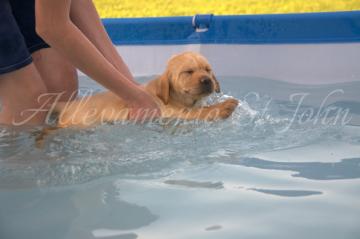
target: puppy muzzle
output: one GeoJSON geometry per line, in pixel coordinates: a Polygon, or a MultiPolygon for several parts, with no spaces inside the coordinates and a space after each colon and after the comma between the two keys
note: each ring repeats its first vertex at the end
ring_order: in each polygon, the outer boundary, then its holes
{"type": "Polygon", "coordinates": [[[213,91],[213,84],[210,78],[208,77],[204,77],[200,79],[201,88],[204,93],[212,93],[213,91]]]}

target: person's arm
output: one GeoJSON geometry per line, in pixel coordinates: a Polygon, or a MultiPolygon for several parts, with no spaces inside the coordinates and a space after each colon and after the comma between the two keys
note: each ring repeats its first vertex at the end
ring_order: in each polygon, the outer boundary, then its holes
{"type": "Polygon", "coordinates": [[[131,73],[121,57],[118,53],[106,31],[101,21],[97,11],[92,1],[93,0],[75,0],[77,1],[72,1],[71,5],[70,16],[72,21],[82,32],[95,46],[102,54],[116,69],[124,74],[128,80],[134,81],[137,85],[138,84],[133,78],[131,73]]]}
{"type": "MultiPolygon", "coordinates": [[[[126,76],[115,68],[80,30],[70,19],[71,0],[36,0],[36,32],[52,47],[67,58],[73,65],[129,103],[130,107],[135,109],[135,111],[142,108],[151,109],[156,111],[158,116],[160,115],[159,108],[151,97],[139,86],[132,81],[128,80],[126,76]]],[[[135,112],[130,115],[136,115],[135,112]]]]}

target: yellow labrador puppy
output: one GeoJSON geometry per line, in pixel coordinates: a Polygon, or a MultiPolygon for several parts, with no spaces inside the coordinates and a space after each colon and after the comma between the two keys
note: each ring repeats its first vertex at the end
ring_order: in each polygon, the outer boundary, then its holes
{"type": "MultiPolygon", "coordinates": [[[[202,56],[196,53],[190,52],[185,52],[171,58],[164,73],[159,77],[149,82],[144,86],[147,92],[153,97],[160,107],[162,118],[172,118],[190,120],[202,120],[211,121],[228,118],[238,105],[237,99],[229,99],[224,102],[209,106],[202,107],[197,104],[200,100],[214,92],[220,92],[220,87],[218,82],[214,75],[211,67],[207,60],[202,56]]],[[[111,92],[108,91],[67,103],[61,103],[55,106],[55,110],[59,112],[58,127],[62,128],[67,127],[86,127],[100,123],[127,120],[129,112],[125,102],[120,98],[111,92]]]]}

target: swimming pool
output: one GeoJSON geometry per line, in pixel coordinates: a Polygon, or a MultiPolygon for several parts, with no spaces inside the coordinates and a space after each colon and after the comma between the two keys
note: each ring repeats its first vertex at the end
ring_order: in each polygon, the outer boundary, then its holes
{"type": "MultiPolygon", "coordinates": [[[[232,117],[226,121],[214,123],[182,122],[166,127],[154,123],[142,125],[111,124],[85,130],[64,129],[49,137],[43,150],[35,150],[32,130],[10,131],[4,128],[0,130],[0,238],[7,238],[161,238],[339,238],[358,238],[360,234],[360,116],[360,75],[354,61],[360,56],[358,43],[333,43],[319,45],[295,43],[250,45],[242,44],[217,46],[196,44],[156,46],[151,45],[119,46],[121,51],[140,82],[145,82],[162,69],[168,56],[180,50],[197,50],[207,56],[215,69],[224,93],[210,97],[207,103],[223,100],[229,96],[240,99],[241,103],[232,117]],[[150,64],[135,64],[148,60],[150,64]],[[142,58],[135,54],[142,51],[142,58]]],[[[103,89],[87,78],[80,76],[81,94],[103,89]]]]}

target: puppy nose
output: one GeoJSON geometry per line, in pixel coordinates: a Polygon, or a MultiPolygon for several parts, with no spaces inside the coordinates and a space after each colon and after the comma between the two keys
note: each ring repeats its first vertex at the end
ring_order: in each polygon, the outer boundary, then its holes
{"type": "Polygon", "coordinates": [[[204,77],[200,79],[201,84],[206,85],[211,85],[211,79],[208,77],[204,77]]]}
{"type": "Polygon", "coordinates": [[[204,93],[211,93],[213,90],[213,85],[211,79],[209,77],[205,76],[200,79],[200,83],[202,87],[204,93]]]}

